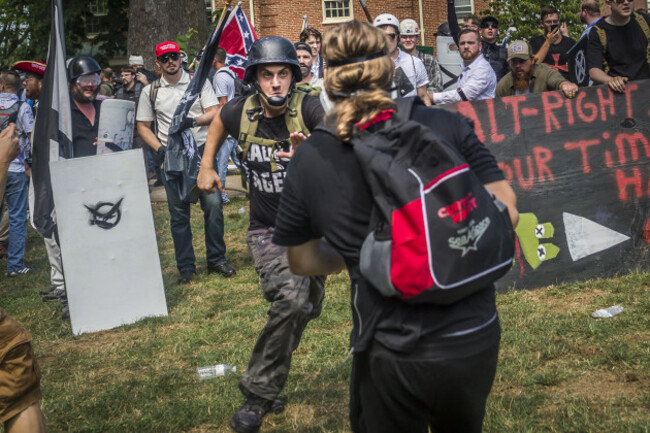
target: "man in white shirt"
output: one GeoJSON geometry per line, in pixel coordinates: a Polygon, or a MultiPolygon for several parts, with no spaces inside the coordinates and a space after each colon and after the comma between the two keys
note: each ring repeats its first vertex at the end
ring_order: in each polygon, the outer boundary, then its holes
{"type": "Polygon", "coordinates": [[[434,93],[431,95],[434,104],[442,104],[453,103],[463,101],[470,101],[494,98],[497,82],[495,73],[490,64],[481,53],[481,43],[479,34],[475,29],[465,28],[459,33],[459,48],[461,56],[463,60],[463,68],[459,76],[456,89],[447,91],[434,93]]]}
{"type": "Polygon", "coordinates": [[[404,52],[398,48],[398,44],[400,37],[400,24],[398,19],[394,15],[388,14],[381,14],[374,19],[373,25],[383,31],[386,35],[388,39],[388,47],[389,54],[394,62],[395,66],[394,82],[398,89],[398,97],[402,97],[419,96],[426,105],[431,105],[430,97],[426,90],[429,83],[426,68],[420,59],[404,52]]]}
{"type": "MultiPolygon", "coordinates": [[[[191,80],[189,74],[181,68],[180,49],[176,43],[168,41],[156,46],[156,63],[162,70],[161,78],[146,86],[141,92],[136,117],[139,134],[152,149],[159,154],[160,160],[164,162],[169,128],[175,112],[191,80]],[[151,121],[155,121],[157,136],[151,129],[151,121]]],[[[168,183],[163,175],[170,217],[171,232],[174,243],[177,266],[180,273],[178,283],[188,283],[196,272],[195,260],[190,223],[190,203],[180,201],[179,195],[168,183]]],[[[221,196],[216,193],[209,194],[201,193],[199,198],[205,215],[205,236],[208,273],[218,273],[225,277],[233,276],[237,272],[227,264],[225,256],[226,247],[223,239],[224,225],[221,196]]],[[[218,101],[210,84],[205,82],[199,97],[189,111],[186,121],[191,130],[201,154],[207,135],[208,127],[217,110],[218,101]]]]}

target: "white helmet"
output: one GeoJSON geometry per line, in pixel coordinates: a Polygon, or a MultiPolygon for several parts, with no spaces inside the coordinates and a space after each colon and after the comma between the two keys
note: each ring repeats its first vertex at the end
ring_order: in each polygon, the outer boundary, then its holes
{"type": "Polygon", "coordinates": [[[400,27],[399,20],[395,16],[391,14],[385,13],[386,14],[381,14],[376,17],[373,22],[373,26],[378,27],[389,25],[393,26],[399,33],[400,27]]]}
{"type": "Polygon", "coordinates": [[[404,19],[400,24],[400,34],[403,35],[418,35],[420,34],[420,30],[418,25],[416,21],[412,19],[404,19]]]}

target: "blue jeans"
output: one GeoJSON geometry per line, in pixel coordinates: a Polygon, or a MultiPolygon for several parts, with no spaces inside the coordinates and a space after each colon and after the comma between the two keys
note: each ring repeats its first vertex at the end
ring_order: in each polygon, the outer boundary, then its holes
{"type": "Polygon", "coordinates": [[[7,203],[7,211],[9,215],[9,236],[8,249],[7,272],[18,271],[25,267],[23,260],[25,251],[27,230],[26,228],[27,214],[27,204],[28,182],[24,172],[8,172],[5,195],[7,203]]]}
{"type": "MultiPolygon", "coordinates": [[[[171,232],[174,244],[176,261],[179,271],[196,270],[195,264],[196,260],[192,243],[192,234],[190,222],[190,203],[182,202],[174,189],[169,187],[163,173],[162,179],[165,187],[170,218],[171,232]]],[[[204,214],[204,223],[207,266],[211,267],[226,263],[226,248],[224,240],[224,222],[221,197],[219,192],[209,194],[199,193],[200,204],[204,214]]],[[[204,148],[200,148],[201,153],[204,148]]]]}
{"type": "Polygon", "coordinates": [[[228,165],[229,158],[232,157],[234,163],[240,168],[240,164],[238,159],[236,150],[237,146],[237,140],[232,137],[228,137],[224,142],[217,153],[216,160],[217,172],[219,176],[224,187],[225,188],[228,165]]]}

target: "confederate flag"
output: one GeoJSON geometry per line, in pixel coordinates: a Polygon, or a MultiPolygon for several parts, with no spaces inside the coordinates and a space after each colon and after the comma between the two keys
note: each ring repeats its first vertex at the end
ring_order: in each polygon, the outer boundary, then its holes
{"type": "Polygon", "coordinates": [[[228,17],[220,40],[219,45],[226,50],[227,54],[226,64],[242,79],[243,79],[248,52],[253,42],[258,39],[257,35],[246,16],[238,5],[228,17]]]}

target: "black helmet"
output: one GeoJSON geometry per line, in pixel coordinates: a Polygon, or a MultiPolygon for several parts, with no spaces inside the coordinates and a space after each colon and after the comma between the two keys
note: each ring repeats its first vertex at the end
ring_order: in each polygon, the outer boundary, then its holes
{"type": "Polygon", "coordinates": [[[445,23],[440,24],[435,35],[438,36],[450,36],[451,32],[450,27],[448,22],[443,22],[445,23]]]}
{"type": "Polygon", "coordinates": [[[77,56],[72,59],[69,63],[67,69],[68,77],[69,81],[73,81],[80,76],[93,73],[101,73],[101,68],[95,59],[89,56],[77,56]]]}
{"type": "Polygon", "coordinates": [[[256,66],[260,64],[273,64],[275,63],[291,65],[294,81],[300,81],[302,77],[295,47],[288,39],[277,36],[267,36],[257,40],[252,44],[248,54],[243,82],[249,84],[254,82],[256,66]]]}

